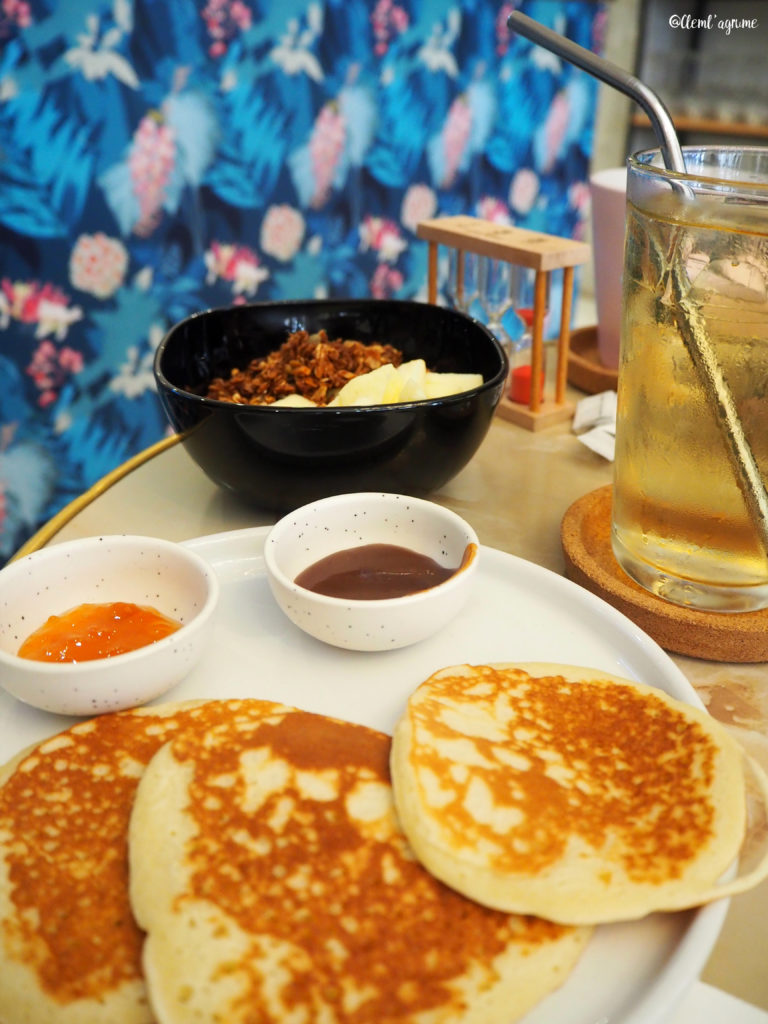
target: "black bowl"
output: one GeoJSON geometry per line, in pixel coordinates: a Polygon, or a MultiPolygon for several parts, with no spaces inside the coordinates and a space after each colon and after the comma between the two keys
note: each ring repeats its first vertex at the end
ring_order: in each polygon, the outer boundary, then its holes
{"type": "Polygon", "coordinates": [[[467,464],[483,440],[501,396],[508,369],[506,355],[495,337],[480,323],[456,311],[430,304],[391,300],[275,301],[208,310],[191,316],[171,327],[156,352],[154,371],[162,406],[190,455],[213,481],[264,509],[283,513],[315,499],[339,493],[376,490],[423,496],[445,484],[467,464]],[[326,330],[331,341],[339,337],[392,344],[403,352],[404,359],[423,358],[431,371],[482,373],[483,385],[457,396],[391,405],[339,408],[244,406],[203,397],[210,380],[280,347],[290,332],[326,330]]]}

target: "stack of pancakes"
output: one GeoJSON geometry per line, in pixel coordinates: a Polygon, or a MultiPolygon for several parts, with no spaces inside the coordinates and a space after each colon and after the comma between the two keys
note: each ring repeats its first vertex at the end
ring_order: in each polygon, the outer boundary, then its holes
{"type": "Polygon", "coordinates": [[[121,712],[81,723],[19,755],[0,772],[0,1024],[510,1024],[568,977],[597,922],[702,902],[737,852],[745,828],[742,753],[712,719],[653,690],[592,673],[510,666],[461,666],[434,675],[414,692],[393,738],[361,726],[261,700],[213,700],[121,712]]]}

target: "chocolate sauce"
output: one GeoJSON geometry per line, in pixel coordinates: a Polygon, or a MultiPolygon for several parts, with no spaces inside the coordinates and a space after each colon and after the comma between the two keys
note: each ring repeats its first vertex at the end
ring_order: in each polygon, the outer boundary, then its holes
{"type": "Polygon", "coordinates": [[[432,588],[453,576],[462,566],[444,567],[429,557],[404,547],[390,544],[370,544],[341,550],[323,558],[302,571],[294,580],[297,584],[314,592],[328,596],[356,600],[373,600],[403,596],[432,588]]]}

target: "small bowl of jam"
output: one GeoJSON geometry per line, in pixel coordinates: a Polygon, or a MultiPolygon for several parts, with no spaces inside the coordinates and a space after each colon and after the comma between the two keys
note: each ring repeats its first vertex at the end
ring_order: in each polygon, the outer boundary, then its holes
{"type": "Polygon", "coordinates": [[[92,537],[53,545],[10,563],[0,571],[0,685],[19,700],[50,712],[77,716],[98,714],[139,706],[165,693],[191,671],[205,650],[219,595],[219,583],[212,568],[201,556],[181,545],[149,537],[120,535],[92,537]]]}
{"type": "Polygon", "coordinates": [[[308,504],[283,517],[268,533],[264,554],[267,578],[275,601],[292,622],[305,632],[330,645],[358,651],[388,651],[416,643],[436,633],[460,612],[468,597],[478,563],[479,543],[474,529],[456,513],[430,501],[398,494],[367,492],[333,496],[308,504]]]}

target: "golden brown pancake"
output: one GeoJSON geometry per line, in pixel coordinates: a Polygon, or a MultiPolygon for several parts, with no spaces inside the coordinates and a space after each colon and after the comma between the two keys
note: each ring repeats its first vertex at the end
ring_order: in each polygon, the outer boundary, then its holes
{"type": "Polygon", "coordinates": [[[510,1024],[568,976],[591,932],[497,912],[471,902],[435,880],[415,860],[395,818],[388,769],[390,738],[368,728],[298,711],[247,729],[234,719],[202,734],[179,733],[154,756],[138,787],[130,828],[131,901],[137,919],[147,933],[143,966],[158,1024],[311,1024],[510,1024]]]}
{"type": "Polygon", "coordinates": [[[456,666],[439,671],[415,690],[395,731],[391,765],[396,804],[405,833],[421,862],[438,878],[465,895],[495,909],[539,915],[562,923],[591,924],[638,918],[653,911],[688,908],[754,885],[768,874],[768,862],[727,886],[715,884],[738,856],[745,831],[744,753],[725,728],[704,712],[652,688],[582,667],[539,665],[456,666]]]}
{"type": "Polygon", "coordinates": [[[21,753],[0,771],[0,1024],[148,1024],[152,1021],[140,964],[142,936],[131,914],[128,896],[127,832],[130,812],[138,780],[154,752],[179,729],[206,730],[219,718],[242,714],[244,705],[257,718],[277,706],[261,702],[232,701],[159,706],[106,715],[80,724],[21,753]]]}

